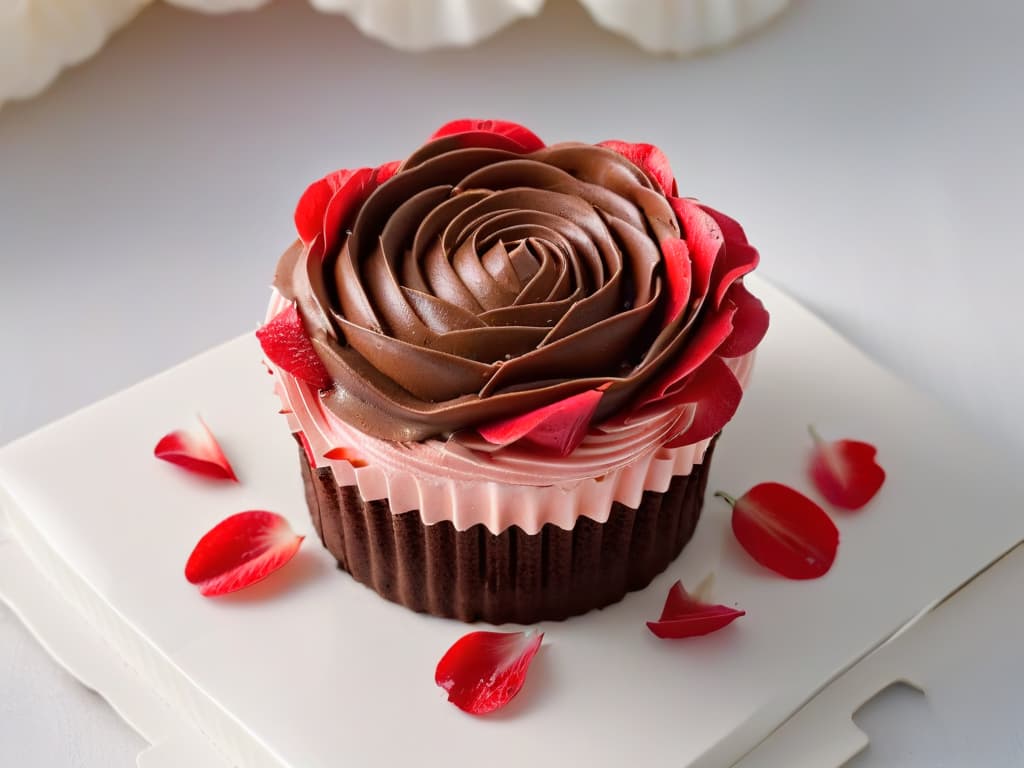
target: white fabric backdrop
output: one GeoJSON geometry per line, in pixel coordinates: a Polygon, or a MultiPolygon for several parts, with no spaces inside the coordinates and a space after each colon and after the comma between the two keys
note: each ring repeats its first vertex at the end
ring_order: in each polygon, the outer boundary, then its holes
{"type": "MultiPolygon", "coordinates": [[[[29,98],[50,83],[64,67],[78,63],[95,54],[107,38],[153,0],[21,0],[0,8],[0,104],[10,98],[29,98]]],[[[419,50],[474,44],[514,21],[537,14],[546,0],[324,0],[309,0],[319,11],[346,15],[363,33],[403,50],[419,50]]],[[[778,14],[790,0],[662,0],[638,4],[632,0],[578,0],[588,9],[594,21],[653,51],[686,54],[723,45],[758,27],[778,14]]],[[[258,8],[271,0],[164,0],[173,5],[214,14],[258,8]]]]}
{"type": "MultiPolygon", "coordinates": [[[[763,257],[762,272],[803,300],[874,356],[940,399],[991,439],[1019,449],[1024,431],[1024,348],[1019,335],[1024,264],[1018,252],[1024,195],[1024,111],[1017,80],[1024,69],[1024,6],[1002,2],[800,0],[767,29],[735,48],[691,61],[652,57],[591,24],[577,3],[552,0],[538,18],[517,23],[475,49],[409,56],[365,39],[343,18],[321,16],[299,3],[279,2],[252,14],[207,18],[159,5],[149,8],[94,59],[68,73],[35,101],[7,105],[0,113],[0,332],[0,442],[6,441],[257,325],[262,315],[274,262],[292,236],[291,209],[306,183],[331,168],[397,159],[449,117],[501,117],[522,121],[547,140],[619,138],[654,141],[672,158],[681,189],[741,218],[763,257]]],[[[4,608],[0,611],[0,765],[103,767],[131,765],[138,741],[101,702],[57,670],[4,608]]],[[[900,765],[932,765],[926,743],[918,751],[900,765]]],[[[868,755],[861,766],[887,764],[868,755]]]]}

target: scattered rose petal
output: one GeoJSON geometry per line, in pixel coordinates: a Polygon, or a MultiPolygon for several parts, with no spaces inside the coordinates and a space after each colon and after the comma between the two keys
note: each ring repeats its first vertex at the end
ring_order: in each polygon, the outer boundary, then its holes
{"type": "Polygon", "coordinates": [[[521,415],[479,426],[476,431],[489,443],[503,446],[522,440],[560,457],[568,456],[582,441],[603,394],[602,388],[586,391],[521,415]]]}
{"type": "Polygon", "coordinates": [[[877,449],[871,444],[847,439],[832,441],[824,441],[811,426],[809,430],[815,444],[810,463],[810,475],[815,485],[828,502],[837,507],[848,510],[857,510],[863,507],[874,497],[885,481],[886,475],[884,470],[875,460],[877,449]]]}
{"type": "Polygon", "coordinates": [[[821,507],[800,493],[782,484],[769,482],[756,485],[737,500],[720,490],[714,494],[732,505],[732,527],[737,540],[756,561],[784,576],[793,579],[808,579],[820,577],[830,569],[835,559],[839,542],[839,531],[821,507]]]}
{"type": "Polygon", "coordinates": [[[460,638],[446,653],[438,663],[435,674],[435,683],[447,692],[449,701],[470,714],[480,715],[492,712],[504,706],[519,693],[524,683],[528,669],[543,640],[543,633],[517,632],[510,633],[475,631],[460,638]]]}
{"type": "Polygon", "coordinates": [[[676,182],[667,156],[655,145],[643,143],[633,143],[616,140],[603,141],[598,145],[612,150],[620,154],[645,171],[657,184],[666,196],[673,196],[677,194],[676,182]]]}
{"type": "Polygon", "coordinates": [[[531,152],[544,148],[545,144],[539,137],[527,128],[514,122],[499,120],[469,119],[458,119],[445,124],[434,133],[430,138],[432,140],[456,134],[481,132],[497,134],[512,140],[522,147],[522,152],[531,152]]]}
{"type": "Polygon", "coordinates": [[[191,554],[185,568],[185,576],[190,583],[198,585],[201,595],[216,596],[236,591],[261,581],[286,564],[296,553],[305,537],[295,534],[287,520],[278,514],[266,511],[252,510],[233,515],[220,523],[202,537],[191,554]]]}
{"type": "Polygon", "coordinates": [[[292,304],[255,332],[266,355],[275,365],[313,386],[322,389],[332,386],[332,381],[325,367],[313,348],[297,310],[296,305],[292,304]]]}
{"type": "Polygon", "coordinates": [[[706,603],[698,596],[692,596],[687,593],[681,582],[677,581],[669,591],[662,613],[658,621],[647,622],[647,626],[653,634],[664,639],[678,639],[709,634],[721,629],[740,617],[745,615],[745,611],[723,605],[706,603]]]}
{"type": "Polygon", "coordinates": [[[191,472],[211,478],[238,481],[230,463],[224,454],[218,442],[204,421],[199,417],[199,429],[193,432],[178,430],[171,432],[160,439],[154,450],[154,456],[179,466],[191,472]]]}

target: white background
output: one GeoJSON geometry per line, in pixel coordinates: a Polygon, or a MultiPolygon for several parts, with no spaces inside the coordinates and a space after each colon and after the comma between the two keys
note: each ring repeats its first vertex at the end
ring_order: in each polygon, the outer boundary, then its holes
{"type": "MultiPolygon", "coordinates": [[[[681,190],[739,217],[763,256],[761,272],[795,294],[871,354],[938,398],[993,440],[1019,450],[1024,429],[1024,344],[1020,343],[1024,193],[1023,5],[1007,2],[801,0],[761,33],[726,51],[688,61],[651,56],[598,27],[570,0],[551,0],[539,18],[518,23],[474,49],[409,56],[361,37],[344,18],[318,15],[298,2],[279,2],[257,13],[209,18],[157,5],[146,11],[92,60],[65,75],[40,98],[0,109],[0,424],[0,444],[254,326],[261,319],[276,258],[293,236],[290,213],[305,184],[328,170],[401,158],[446,119],[462,116],[504,117],[526,123],[547,141],[617,138],[658,143],[672,159],[681,190]]],[[[4,608],[0,610],[0,765],[97,768],[132,765],[140,741],[98,700],[59,671],[4,608]]],[[[900,740],[899,765],[933,765],[926,743],[900,740]]],[[[858,766],[893,764],[880,743],[858,766]]],[[[878,721],[912,726],[899,714],[878,721]]]]}

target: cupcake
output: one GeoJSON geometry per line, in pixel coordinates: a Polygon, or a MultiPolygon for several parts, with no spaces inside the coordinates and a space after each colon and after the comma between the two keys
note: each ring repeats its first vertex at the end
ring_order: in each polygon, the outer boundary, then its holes
{"type": "Polygon", "coordinates": [[[690,539],[699,518],[714,441],[738,406],[769,316],[742,282],[759,260],[736,221],[679,194],[666,157],[654,145],[620,142],[545,144],[527,128],[503,121],[461,120],[447,124],[402,162],[332,173],[310,185],[294,213],[299,238],[279,260],[266,324],[257,332],[299,452],[307,500],[316,531],[341,568],[388,599],[433,615],[499,623],[562,619],[616,602],[663,571],[690,539]]]}

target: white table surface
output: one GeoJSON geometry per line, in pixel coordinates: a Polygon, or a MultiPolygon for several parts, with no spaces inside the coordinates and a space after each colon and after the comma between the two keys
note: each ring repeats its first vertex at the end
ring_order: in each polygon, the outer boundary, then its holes
{"type": "MultiPolygon", "coordinates": [[[[1024,6],[999,0],[966,3],[949,0],[801,0],[763,32],[724,52],[687,61],[650,56],[595,26],[571,0],[552,0],[539,18],[518,23],[475,49],[415,55],[398,53],[360,36],[344,18],[318,15],[299,2],[279,2],[256,13],[210,18],[157,5],[148,9],[91,61],[67,73],[42,97],[0,109],[0,311],[0,444],[257,325],[276,258],[292,237],[291,210],[304,185],[327,170],[399,158],[444,120],[459,116],[507,117],[528,124],[547,140],[622,138],[657,142],[673,160],[681,189],[739,217],[762,252],[762,272],[808,304],[867,351],[945,403],[991,439],[1019,451],[1024,433],[1024,346],[1019,339],[1024,281],[1024,104],[1018,79],[1024,70],[1024,6]]],[[[0,765],[94,768],[132,765],[141,741],[100,701],[58,669],[7,610],[0,608],[0,765]]],[[[908,746],[905,727],[918,721],[895,701],[883,703],[872,750],[855,761],[858,768],[896,764],[919,767],[939,763],[925,739],[908,746]]]]}

